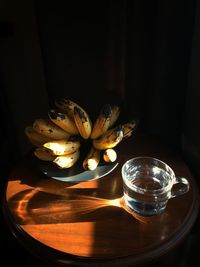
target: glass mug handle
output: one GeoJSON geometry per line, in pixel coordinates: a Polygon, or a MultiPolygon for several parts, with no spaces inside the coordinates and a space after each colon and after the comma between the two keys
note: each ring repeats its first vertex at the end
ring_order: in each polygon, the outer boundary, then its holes
{"type": "Polygon", "coordinates": [[[181,195],[188,192],[189,191],[189,187],[190,187],[189,183],[187,179],[183,177],[176,177],[176,179],[173,185],[173,186],[177,184],[178,184],[174,189],[172,186],[171,193],[171,198],[181,195]]]}

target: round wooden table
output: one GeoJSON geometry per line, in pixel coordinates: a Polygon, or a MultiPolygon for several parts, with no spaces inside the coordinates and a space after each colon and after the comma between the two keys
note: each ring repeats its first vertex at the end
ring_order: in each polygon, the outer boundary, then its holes
{"type": "Polygon", "coordinates": [[[137,266],[151,262],[175,248],[184,240],[190,231],[197,217],[199,208],[199,197],[197,185],[189,169],[180,156],[164,144],[156,137],[150,137],[139,135],[135,135],[120,144],[118,153],[119,165],[109,174],[99,179],[78,183],[64,182],[47,177],[38,169],[37,161],[32,154],[25,159],[17,166],[13,170],[8,180],[3,207],[5,218],[11,230],[19,241],[32,253],[55,265],[72,266],[115,266],[137,266]],[[164,161],[172,167],[176,175],[187,177],[190,183],[190,191],[183,195],[169,200],[166,210],[160,215],[151,217],[140,217],[126,209],[123,202],[121,167],[125,161],[133,157],[142,155],[155,157],[164,161]]]}

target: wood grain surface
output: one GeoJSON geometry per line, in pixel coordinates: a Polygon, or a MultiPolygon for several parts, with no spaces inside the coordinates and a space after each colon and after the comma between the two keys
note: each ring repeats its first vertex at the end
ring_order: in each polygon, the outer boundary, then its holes
{"type": "Polygon", "coordinates": [[[28,156],[14,168],[9,178],[6,190],[4,208],[4,213],[11,230],[22,244],[34,254],[47,259],[50,262],[68,266],[105,266],[112,264],[116,266],[134,266],[148,262],[166,253],[178,245],[187,235],[191,229],[197,217],[199,206],[199,196],[196,183],[188,167],[180,156],[156,137],[136,135],[119,144],[118,156],[119,164],[115,170],[102,178],[92,181],[77,183],[68,183],[52,179],[44,175],[37,167],[37,161],[32,154],[28,156]],[[136,156],[151,156],[161,159],[171,166],[177,176],[186,176],[190,183],[190,191],[183,195],[169,200],[166,209],[161,215],[145,218],[129,212],[123,202],[121,167],[125,161],[136,156]]]}

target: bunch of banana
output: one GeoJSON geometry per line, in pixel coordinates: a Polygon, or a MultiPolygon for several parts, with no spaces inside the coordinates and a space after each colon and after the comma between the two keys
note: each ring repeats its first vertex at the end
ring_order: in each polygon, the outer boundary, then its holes
{"type": "Polygon", "coordinates": [[[93,124],[86,110],[76,103],[67,99],[55,100],[55,107],[48,111],[48,118],[39,118],[34,121],[32,126],[27,126],[25,129],[25,133],[30,142],[35,146],[34,154],[38,159],[51,162],[59,168],[63,169],[72,167],[80,158],[80,149],[82,140],[90,140],[91,144],[90,148],[82,162],[83,169],[92,171],[96,169],[102,158],[106,163],[113,162],[117,159],[117,152],[113,149],[122,141],[131,136],[136,127],[137,123],[136,121],[132,121],[115,126],[120,114],[120,109],[118,105],[105,104],[102,108],[93,124]]]}

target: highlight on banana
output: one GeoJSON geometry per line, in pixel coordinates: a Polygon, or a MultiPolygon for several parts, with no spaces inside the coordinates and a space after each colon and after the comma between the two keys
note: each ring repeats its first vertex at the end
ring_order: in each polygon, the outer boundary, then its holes
{"type": "Polygon", "coordinates": [[[106,163],[110,163],[116,161],[118,156],[115,147],[124,140],[132,135],[136,128],[138,121],[134,120],[119,124],[116,123],[120,115],[120,107],[117,105],[105,104],[101,109],[93,122],[85,109],[75,102],[68,99],[60,99],[55,101],[55,107],[47,112],[47,118],[36,118],[32,125],[28,125],[25,129],[26,136],[30,142],[34,147],[34,154],[39,160],[52,162],[57,168],[64,169],[72,167],[80,158],[81,150],[81,145],[86,143],[87,141],[90,145],[87,152],[82,160],[82,164],[83,170],[92,171],[96,169],[102,160],[106,163]]]}

